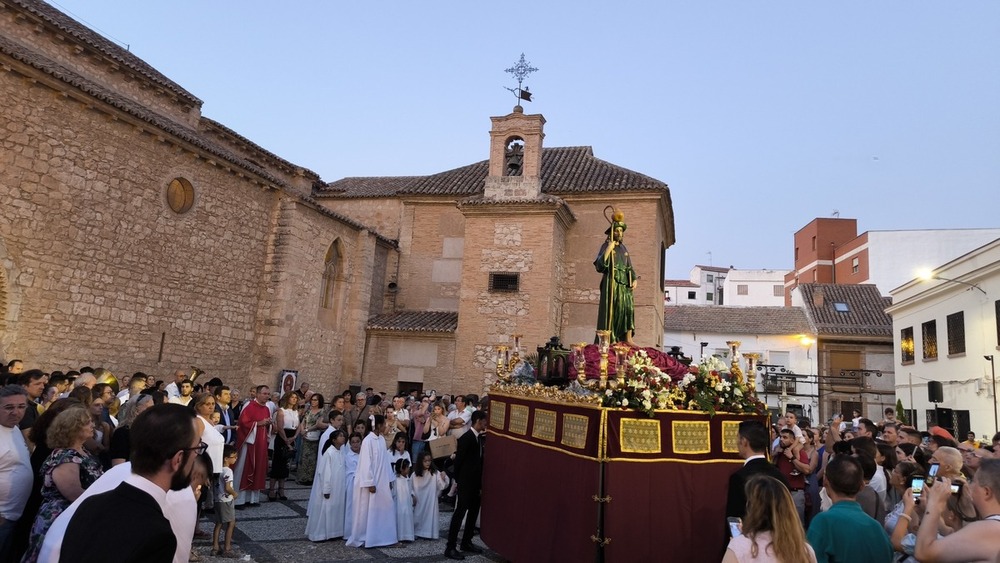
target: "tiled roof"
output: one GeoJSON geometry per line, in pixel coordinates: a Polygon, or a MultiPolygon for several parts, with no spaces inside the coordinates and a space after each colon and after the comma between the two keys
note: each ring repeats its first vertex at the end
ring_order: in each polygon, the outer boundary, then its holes
{"type": "Polygon", "coordinates": [[[860,284],[856,285],[807,283],[797,285],[803,299],[803,305],[819,335],[837,336],[892,337],[892,320],[885,310],[891,303],[891,298],[882,296],[874,284],[860,284]],[[835,310],[835,303],[844,303],[848,309],[844,312],[835,310]]]}
{"type": "Polygon", "coordinates": [[[687,279],[677,280],[671,280],[667,279],[669,280],[664,280],[664,286],[673,287],[700,287],[698,284],[694,283],[687,279]]]}
{"type": "Polygon", "coordinates": [[[368,320],[367,330],[376,330],[410,332],[427,332],[454,333],[457,328],[458,312],[418,311],[402,311],[399,312],[375,316],[368,320]]]}
{"type": "Polygon", "coordinates": [[[696,267],[704,271],[709,271],[713,272],[726,273],[728,272],[730,268],[718,267],[702,265],[696,265],[696,267]]]}
{"type": "Polygon", "coordinates": [[[664,327],[666,331],[677,331],[707,333],[748,334],[812,334],[813,330],[804,311],[796,307],[744,307],[722,306],[682,306],[664,307],[664,327]]]}
{"type": "Polygon", "coordinates": [[[97,51],[184,99],[187,103],[201,107],[202,101],[138,57],[71,18],[47,3],[39,0],[8,0],[9,4],[17,5],[24,10],[37,16],[47,23],[57,28],[62,32],[89,46],[97,51]]]}
{"type": "MultiPolygon", "coordinates": [[[[667,185],[658,180],[595,158],[591,146],[543,148],[541,172],[542,192],[553,195],[629,191],[668,191],[667,185]]],[[[483,193],[489,162],[485,160],[470,165],[426,176],[380,177],[351,177],[332,182],[317,192],[316,197],[358,198],[363,197],[388,197],[400,195],[471,196],[483,193]]]]}
{"type": "Polygon", "coordinates": [[[302,174],[312,180],[318,181],[320,177],[317,173],[313,171],[286,160],[262,147],[221,123],[209,118],[202,116],[199,122],[206,132],[212,132],[213,129],[218,131],[224,136],[228,136],[249,148],[260,153],[276,162],[290,171],[301,171],[302,174]]]}

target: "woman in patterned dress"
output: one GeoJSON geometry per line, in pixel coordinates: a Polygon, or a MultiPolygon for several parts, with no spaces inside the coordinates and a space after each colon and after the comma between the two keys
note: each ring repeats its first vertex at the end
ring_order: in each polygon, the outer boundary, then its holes
{"type": "Polygon", "coordinates": [[[303,435],[301,462],[297,469],[297,483],[305,485],[312,485],[316,469],[316,464],[319,453],[319,440],[329,423],[322,418],[327,414],[324,408],[324,397],[318,393],[313,393],[310,398],[310,404],[303,414],[300,431],[303,435]]]}
{"type": "Polygon", "coordinates": [[[37,559],[44,537],[53,521],[77,498],[102,475],[101,463],[85,449],[83,443],[94,436],[93,420],[87,409],[74,407],[61,412],[53,421],[47,432],[47,445],[54,449],[42,466],[41,471],[43,478],[42,503],[31,530],[28,549],[21,563],[34,563],[37,559]]]}

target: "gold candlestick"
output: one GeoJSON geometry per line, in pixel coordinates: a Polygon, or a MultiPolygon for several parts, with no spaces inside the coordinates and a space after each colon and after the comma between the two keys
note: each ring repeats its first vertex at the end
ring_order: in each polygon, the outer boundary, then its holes
{"type": "Polygon", "coordinates": [[[599,350],[601,355],[600,364],[600,388],[604,390],[607,386],[608,380],[608,355],[610,344],[610,331],[601,330],[597,332],[599,350]]]}
{"type": "Polygon", "coordinates": [[[577,380],[581,385],[585,385],[586,381],[586,360],[584,350],[587,344],[586,342],[582,342],[572,345],[574,357],[574,365],[577,372],[577,380]]]}
{"type": "Polygon", "coordinates": [[[743,355],[747,360],[747,364],[746,381],[748,389],[753,394],[756,390],[756,367],[761,355],[758,353],[748,353],[743,355]]]}
{"type": "Polygon", "coordinates": [[[623,386],[625,382],[625,364],[627,357],[627,355],[630,349],[626,344],[618,343],[613,346],[616,356],[616,379],[619,386],[623,386]]]}

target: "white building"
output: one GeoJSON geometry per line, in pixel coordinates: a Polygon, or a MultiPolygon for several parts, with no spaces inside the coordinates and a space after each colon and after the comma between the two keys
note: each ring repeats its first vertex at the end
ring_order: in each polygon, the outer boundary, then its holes
{"type": "Polygon", "coordinates": [[[730,268],[724,279],[723,290],[724,304],[734,306],[774,306],[779,307],[784,305],[784,278],[791,270],[757,269],[742,269],[730,268]]]}
{"type": "Polygon", "coordinates": [[[931,280],[913,279],[891,291],[893,303],[888,309],[893,324],[896,379],[896,393],[906,407],[916,409],[922,428],[931,422],[953,430],[961,441],[970,428],[980,438],[988,441],[997,430],[997,403],[994,391],[994,364],[988,358],[997,359],[1000,324],[1000,239],[996,239],[932,270],[931,280]],[[943,394],[942,401],[936,405],[929,400],[928,382],[941,382],[943,394]],[[951,410],[952,420],[947,419],[948,411],[935,411],[935,406],[951,410]]]}
{"type": "MultiPolygon", "coordinates": [[[[758,394],[773,413],[790,410],[813,421],[818,413],[818,387],[816,381],[816,341],[813,330],[803,309],[796,307],[742,307],[714,306],[710,307],[669,307],[664,310],[664,350],[677,346],[697,364],[703,354],[728,357],[729,351],[726,341],[741,341],[740,352],[744,354],[754,352],[760,354],[760,363],[775,367],[757,371],[758,394]],[[780,377],[764,378],[765,372],[780,377]]],[[[740,366],[746,370],[745,362],[740,366]]]]}

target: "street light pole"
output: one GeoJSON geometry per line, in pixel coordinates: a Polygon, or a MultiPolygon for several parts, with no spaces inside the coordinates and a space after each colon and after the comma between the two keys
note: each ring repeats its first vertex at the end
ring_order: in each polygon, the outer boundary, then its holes
{"type": "Polygon", "coordinates": [[[984,359],[988,360],[991,364],[991,375],[993,392],[994,408],[995,429],[995,433],[1000,432],[1000,424],[998,424],[997,399],[996,390],[995,365],[993,355],[984,355],[984,359]]]}

